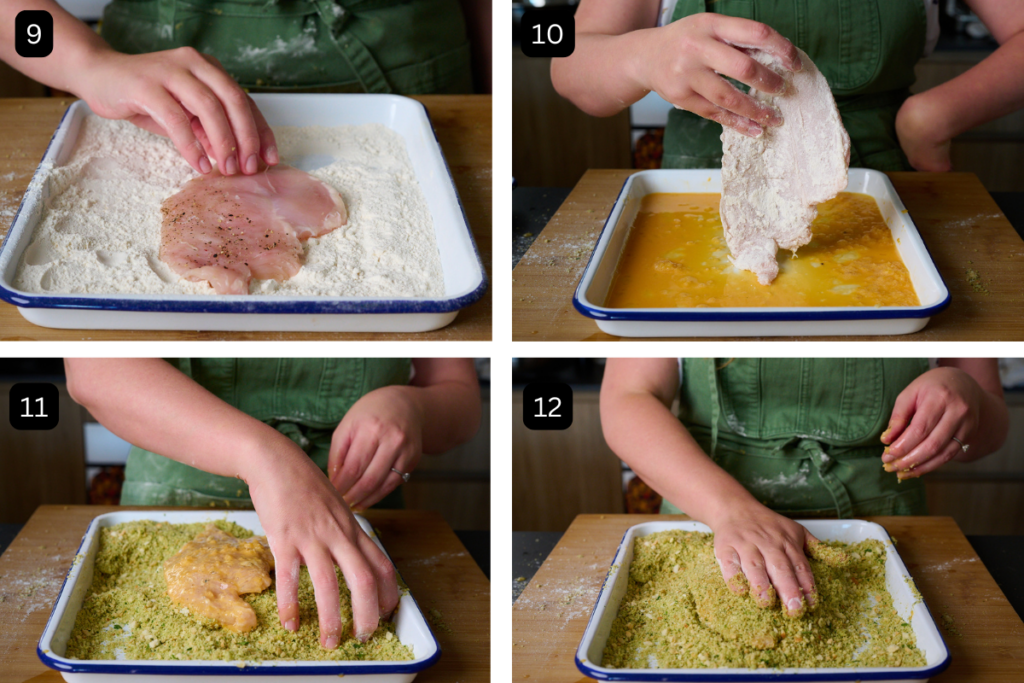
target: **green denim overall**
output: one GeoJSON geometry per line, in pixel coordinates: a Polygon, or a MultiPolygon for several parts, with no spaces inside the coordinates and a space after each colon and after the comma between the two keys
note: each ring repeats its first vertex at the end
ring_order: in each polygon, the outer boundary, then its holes
{"type": "MultiPolygon", "coordinates": [[[[294,441],[325,473],[333,432],[346,413],[359,398],[377,388],[392,385],[404,385],[409,382],[411,361],[407,359],[171,359],[170,363],[216,396],[245,413],[273,427],[294,441]]],[[[253,508],[247,485],[239,479],[214,475],[134,446],[129,454],[121,500],[121,505],[148,505],[253,508]]],[[[400,488],[379,503],[375,507],[401,507],[400,488]]]]}
{"type": "Polygon", "coordinates": [[[241,86],[251,90],[392,93],[411,94],[472,92],[470,49],[459,0],[113,0],[104,11],[101,33],[116,51],[135,54],[188,46],[215,57],[241,86]]]}
{"type": "MultiPolygon", "coordinates": [[[[927,20],[923,1],[915,0],[679,0],[671,20],[706,11],[755,20],[770,26],[808,54],[828,81],[851,140],[850,167],[863,167],[886,171],[913,171],[899,144],[895,129],[895,118],[915,79],[914,66],[921,56],[925,45],[927,20]]],[[[664,138],[663,168],[719,168],[722,156],[721,125],[684,110],[675,109],[670,111],[664,138]]]]}
{"type": "MultiPolygon", "coordinates": [[[[681,420],[707,454],[766,506],[786,516],[851,518],[869,515],[927,515],[924,483],[918,478],[899,483],[895,474],[882,470],[880,436],[886,428],[897,396],[914,379],[928,370],[928,362],[921,359],[817,359],[684,359],[680,394],[681,420]]],[[[667,501],[662,504],[662,512],[678,514],[681,510],[667,501]]]]}

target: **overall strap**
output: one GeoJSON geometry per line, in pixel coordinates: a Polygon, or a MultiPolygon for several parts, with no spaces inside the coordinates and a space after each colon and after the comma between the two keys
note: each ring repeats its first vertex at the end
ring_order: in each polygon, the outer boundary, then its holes
{"type": "Polygon", "coordinates": [[[841,519],[848,519],[853,517],[853,504],[848,492],[842,482],[831,472],[837,461],[825,453],[820,442],[813,439],[803,438],[797,438],[790,442],[791,445],[795,440],[796,447],[804,453],[813,466],[822,483],[832,496],[835,504],[837,517],[841,519]]]}
{"type": "Polygon", "coordinates": [[[158,0],[158,29],[160,33],[160,38],[167,40],[173,39],[175,31],[175,20],[177,5],[177,0],[158,0]]]}
{"type": "Polygon", "coordinates": [[[711,399],[711,451],[708,455],[715,461],[718,441],[719,427],[719,420],[721,412],[721,394],[718,379],[718,372],[716,366],[716,359],[712,357],[709,361],[709,385],[712,394],[711,399]]]}
{"type": "Polygon", "coordinates": [[[351,13],[344,5],[343,0],[309,0],[316,8],[322,20],[328,29],[328,33],[335,46],[351,67],[367,93],[392,93],[393,90],[376,60],[365,45],[344,29],[351,13]]]}

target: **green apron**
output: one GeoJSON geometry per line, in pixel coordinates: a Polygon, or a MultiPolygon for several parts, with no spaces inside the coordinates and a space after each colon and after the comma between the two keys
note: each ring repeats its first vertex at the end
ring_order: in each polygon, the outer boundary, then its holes
{"type": "MultiPolygon", "coordinates": [[[[249,415],[273,427],[297,444],[325,473],[333,431],[358,398],[379,387],[408,384],[411,364],[410,359],[174,359],[169,362],[219,398],[249,415]]],[[[252,508],[247,485],[239,479],[214,475],[134,446],[129,454],[121,500],[121,505],[147,505],[252,508]]],[[[400,487],[374,507],[401,507],[400,487]]]]}
{"type": "MultiPolygon", "coordinates": [[[[920,359],[825,359],[684,359],[680,398],[680,419],[707,454],[766,506],[786,516],[851,518],[872,515],[927,515],[924,484],[917,478],[898,483],[896,475],[882,470],[880,436],[886,428],[897,396],[914,379],[928,370],[928,362],[920,359]]],[[[665,501],[661,511],[676,514],[681,510],[665,501]]]]}
{"type": "MultiPolygon", "coordinates": [[[[851,167],[863,167],[886,171],[913,171],[899,144],[895,129],[895,118],[915,79],[914,67],[924,50],[927,20],[922,0],[773,0],[678,0],[672,20],[705,11],[755,20],[771,26],[810,56],[829,83],[851,141],[851,167]]],[[[719,168],[722,156],[721,125],[680,109],[670,111],[664,139],[663,168],[719,168]]]]}
{"type": "Polygon", "coordinates": [[[470,49],[459,0],[113,0],[104,11],[101,34],[119,52],[137,54],[188,46],[215,57],[241,86],[251,90],[393,93],[410,94],[472,92],[470,49]]]}

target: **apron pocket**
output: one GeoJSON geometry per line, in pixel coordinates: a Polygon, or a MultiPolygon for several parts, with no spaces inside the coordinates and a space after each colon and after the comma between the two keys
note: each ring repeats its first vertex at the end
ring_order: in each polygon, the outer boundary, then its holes
{"type": "Polygon", "coordinates": [[[838,38],[833,31],[810,31],[807,53],[815,55],[815,64],[826,78],[834,94],[844,94],[866,86],[876,78],[882,61],[881,38],[881,25],[877,1],[851,0],[840,0],[825,7],[816,3],[813,8],[801,5],[798,11],[803,15],[808,15],[806,21],[802,15],[800,25],[838,25],[838,38]]]}

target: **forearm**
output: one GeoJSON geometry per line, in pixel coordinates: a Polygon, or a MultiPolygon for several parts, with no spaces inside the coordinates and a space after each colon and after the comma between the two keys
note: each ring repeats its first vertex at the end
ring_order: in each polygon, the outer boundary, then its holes
{"type": "Polygon", "coordinates": [[[155,359],[66,359],[68,390],[72,397],[113,433],[135,445],[213,474],[249,480],[249,474],[263,466],[266,457],[301,452],[290,440],[274,429],[224,402],[163,360],[155,359]]]}
{"type": "Polygon", "coordinates": [[[551,71],[552,82],[557,92],[588,114],[595,116],[611,116],[621,111],[648,94],[649,90],[636,74],[635,64],[643,55],[655,29],[642,29],[619,35],[577,33],[575,49],[570,57],[552,60],[551,71]]]}
{"type": "Polygon", "coordinates": [[[973,462],[993,453],[1001,447],[1005,441],[1008,431],[1009,418],[1007,406],[1002,396],[996,396],[985,390],[982,402],[982,406],[979,416],[979,425],[966,453],[960,453],[953,459],[962,462],[973,462]]]}
{"type": "Polygon", "coordinates": [[[430,455],[441,454],[469,440],[478,431],[481,415],[480,394],[478,385],[454,380],[448,380],[426,387],[410,386],[404,388],[416,404],[422,417],[422,443],[423,453],[430,455]]]}
{"type": "Polygon", "coordinates": [[[636,472],[646,484],[692,517],[711,526],[738,508],[756,501],[744,487],[709,458],[670,410],[652,394],[643,392],[624,392],[601,396],[601,418],[606,440],[612,450],[636,472]]]}
{"type": "Polygon", "coordinates": [[[111,48],[91,29],[62,8],[53,0],[6,0],[0,4],[0,59],[31,78],[46,85],[80,95],[77,88],[82,81],[81,72],[99,54],[111,48]],[[15,51],[15,17],[22,10],[46,10],[53,18],[53,51],[46,58],[23,58],[15,51]]]}
{"type": "Polygon", "coordinates": [[[1024,107],[1024,81],[1019,76],[1024,64],[1024,32],[1009,39],[991,55],[964,73],[949,81],[914,96],[907,102],[913,109],[914,115],[928,124],[921,129],[930,131],[936,140],[949,140],[966,131],[1024,107]]]}
{"type": "Polygon", "coordinates": [[[948,358],[938,360],[939,367],[954,368],[968,374],[981,390],[982,394],[978,418],[979,422],[967,453],[961,453],[953,459],[963,462],[971,462],[987,456],[1000,448],[1008,435],[1009,423],[1009,415],[1004,396],[997,360],[989,358],[948,358]]]}

